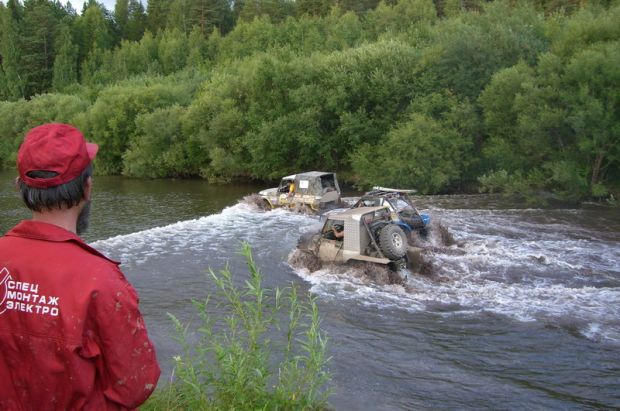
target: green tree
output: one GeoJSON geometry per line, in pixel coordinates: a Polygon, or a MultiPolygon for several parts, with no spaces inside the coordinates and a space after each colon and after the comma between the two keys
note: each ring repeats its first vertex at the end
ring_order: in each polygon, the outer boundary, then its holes
{"type": "Polygon", "coordinates": [[[374,32],[376,36],[385,32],[397,33],[406,32],[417,25],[424,23],[430,24],[434,23],[437,18],[437,13],[434,4],[432,0],[399,0],[395,5],[390,5],[382,1],[375,10],[368,12],[366,19],[366,23],[370,30],[374,32]]]}
{"type": "Polygon", "coordinates": [[[116,0],[114,11],[114,18],[117,35],[118,42],[120,43],[120,41],[127,38],[127,27],[129,19],[129,0],[116,0]]]}
{"type": "Polygon", "coordinates": [[[443,21],[432,33],[431,47],[425,47],[422,52],[424,64],[418,67],[420,82],[425,83],[425,92],[436,92],[444,88],[449,88],[459,94],[475,100],[491,79],[494,73],[503,68],[512,66],[521,60],[531,65],[535,64],[538,54],[546,51],[549,46],[543,18],[529,5],[512,8],[505,2],[494,2],[485,7],[486,13],[465,13],[456,18],[443,21]]]}
{"type": "Polygon", "coordinates": [[[376,8],[380,1],[381,0],[339,0],[338,5],[341,9],[347,11],[351,11],[361,16],[367,12],[376,8]]]}
{"type": "Polygon", "coordinates": [[[160,108],[168,107],[177,104],[183,106],[187,105],[194,95],[194,84],[190,82],[179,83],[172,79],[165,83],[150,84],[148,80],[138,80],[118,84],[104,89],[84,117],[79,125],[81,130],[92,137],[100,146],[101,150],[97,158],[97,165],[98,171],[104,174],[121,174],[123,170],[123,156],[136,136],[136,119],[138,115],[148,113],[160,108]]]}
{"type": "Polygon", "coordinates": [[[123,174],[129,176],[147,178],[180,177],[195,176],[199,171],[191,162],[191,144],[182,133],[181,122],[185,109],[177,104],[172,106],[157,109],[150,113],[139,114],[136,118],[136,128],[135,137],[131,142],[128,149],[123,155],[123,174]]]}
{"type": "Polygon", "coordinates": [[[9,100],[14,100],[25,96],[25,78],[19,73],[24,73],[21,63],[21,54],[19,30],[9,7],[0,15],[2,19],[2,40],[0,43],[0,54],[2,58],[2,70],[4,74],[4,79],[5,89],[3,93],[9,100]]]}
{"type": "Polygon", "coordinates": [[[470,142],[462,138],[454,128],[444,126],[440,123],[422,114],[414,113],[409,120],[388,133],[385,140],[379,146],[364,145],[355,154],[353,158],[353,169],[362,179],[365,185],[376,184],[382,184],[417,189],[424,194],[450,191],[459,181],[464,167],[464,163],[469,157],[470,142]]]}
{"type": "Polygon", "coordinates": [[[19,146],[23,140],[24,134],[29,128],[31,120],[30,115],[30,103],[23,99],[15,101],[4,101],[0,102],[0,158],[2,161],[2,167],[14,169],[15,165],[16,155],[19,146]]]}
{"type": "Polygon", "coordinates": [[[463,11],[462,4],[461,0],[440,0],[435,2],[439,16],[444,17],[450,18],[455,17],[463,11]]]}
{"type": "Polygon", "coordinates": [[[4,101],[8,99],[8,96],[4,93],[6,93],[6,82],[4,73],[1,66],[0,67],[0,101],[4,101]]]}
{"type": "Polygon", "coordinates": [[[294,13],[294,3],[287,0],[270,0],[266,1],[262,0],[244,0],[243,7],[240,12],[239,18],[248,21],[250,21],[257,17],[267,16],[272,22],[279,22],[283,20],[288,16],[292,16],[294,13]]]}
{"type": "Polygon", "coordinates": [[[475,106],[466,99],[460,99],[447,90],[415,99],[407,109],[408,114],[404,120],[400,121],[375,144],[363,143],[355,151],[351,160],[353,169],[360,178],[359,186],[378,184],[417,188],[424,193],[453,192],[462,190],[475,182],[477,166],[474,150],[477,138],[481,132],[480,123],[477,117],[475,106]]]}
{"type": "Polygon", "coordinates": [[[14,20],[16,22],[20,22],[23,17],[24,13],[24,7],[21,3],[20,0],[8,0],[6,6],[7,10],[9,11],[11,16],[14,20]]]}
{"type": "Polygon", "coordinates": [[[85,5],[86,8],[83,13],[76,21],[76,29],[79,49],[78,56],[78,62],[83,63],[87,57],[96,55],[99,51],[111,49],[114,43],[114,41],[111,21],[108,19],[104,9],[94,1],[90,6],[85,5]],[[100,49],[95,53],[93,49],[100,49]]]}
{"type": "Polygon", "coordinates": [[[142,4],[139,0],[130,0],[128,7],[128,19],[126,27],[126,39],[133,41],[140,41],[146,29],[146,23],[147,19],[145,10],[142,4]]]}
{"type": "Polygon", "coordinates": [[[564,95],[565,103],[569,111],[568,123],[575,132],[576,145],[587,167],[590,187],[594,193],[600,190],[599,185],[606,180],[606,175],[611,170],[620,167],[620,94],[617,89],[620,84],[620,41],[614,41],[606,44],[586,49],[574,56],[566,67],[564,95]]]}
{"type": "Polygon", "coordinates": [[[167,19],[169,12],[170,4],[169,0],[150,0],[147,4],[147,29],[154,33],[165,28],[167,19]]]}
{"type": "Polygon", "coordinates": [[[540,55],[536,68],[530,68],[523,64],[498,72],[480,98],[489,135],[484,150],[490,171],[505,170],[509,185],[541,185],[566,197],[576,199],[591,195],[606,195],[608,184],[618,174],[619,118],[617,85],[620,81],[618,68],[620,32],[614,22],[620,21],[620,6],[605,11],[587,8],[569,17],[562,17],[560,26],[555,19],[551,21],[551,52],[540,55]],[[533,170],[539,177],[532,178],[533,170]]]}
{"type": "Polygon", "coordinates": [[[198,27],[205,38],[215,28],[224,33],[228,32],[232,28],[233,20],[233,12],[227,0],[174,0],[170,5],[170,12],[168,13],[167,24],[167,28],[175,28],[187,34],[191,31],[193,27],[198,27]]]}
{"type": "Polygon", "coordinates": [[[326,28],[328,36],[324,44],[327,50],[343,50],[360,45],[365,36],[364,30],[361,22],[357,15],[352,12],[347,12],[341,15],[335,7],[330,14],[325,18],[326,28]]]}
{"type": "Polygon", "coordinates": [[[158,58],[164,74],[169,74],[179,70],[185,67],[189,53],[187,37],[184,33],[176,29],[170,30],[166,29],[160,33],[159,37],[158,58]]]}
{"type": "Polygon", "coordinates": [[[95,77],[97,72],[101,67],[103,62],[104,56],[104,51],[97,47],[93,47],[90,51],[84,60],[81,65],[81,83],[88,86],[95,86],[95,77]]]}
{"type": "Polygon", "coordinates": [[[297,16],[309,15],[314,16],[325,16],[329,14],[332,7],[336,6],[336,2],[332,0],[299,0],[295,2],[296,12],[297,16]]]}
{"type": "Polygon", "coordinates": [[[21,22],[21,32],[22,66],[25,76],[25,95],[29,96],[42,93],[50,89],[52,81],[54,60],[55,56],[54,49],[56,31],[59,23],[53,9],[55,5],[45,0],[27,0],[24,4],[24,16],[21,22]]]}
{"type": "Polygon", "coordinates": [[[516,106],[516,101],[523,98],[527,89],[528,93],[534,91],[535,83],[535,71],[523,62],[517,65],[500,71],[493,76],[492,80],[481,95],[479,101],[484,113],[484,122],[487,130],[488,140],[485,144],[484,153],[488,163],[487,167],[496,170],[523,170],[540,164],[540,154],[546,155],[549,145],[547,139],[540,139],[539,135],[525,134],[521,133],[519,127],[519,112],[516,106]],[[536,140],[541,142],[540,146],[535,144],[536,140]]]}
{"type": "Polygon", "coordinates": [[[199,27],[195,26],[192,30],[188,38],[188,42],[189,54],[187,60],[187,65],[196,69],[204,66],[208,51],[207,46],[207,42],[201,31],[199,27]]]}
{"type": "Polygon", "coordinates": [[[56,40],[56,55],[53,68],[53,74],[52,85],[54,90],[61,91],[68,86],[77,82],[77,62],[78,52],[77,47],[73,42],[70,27],[64,25],[60,30],[56,40]]]}
{"type": "Polygon", "coordinates": [[[220,32],[225,34],[232,30],[234,23],[234,16],[229,0],[192,0],[193,4],[193,14],[196,18],[196,21],[192,22],[193,26],[198,25],[205,37],[216,27],[220,32]]]}
{"type": "MultiPolygon", "coordinates": [[[[602,196],[620,186],[618,127],[618,53],[620,37],[620,6],[614,1],[577,2],[558,0],[553,3],[575,5],[569,9],[537,1],[427,0],[343,1],[319,0],[229,1],[223,0],[152,0],[148,5],[153,31],[145,31],[147,17],[139,0],[119,0],[113,16],[94,0],[87,1],[81,16],[49,0],[28,0],[24,8],[19,1],[10,0],[0,7],[0,99],[19,100],[0,106],[0,136],[14,135],[35,121],[49,119],[41,102],[53,104],[61,98],[39,99],[50,87],[96,103],[69,119],[94,136],[109,151],[98,160],[100,172],[144,176],[200,176],[219,181],[235,178],[272,178],[301,169],[328,168],[348,173],[361,185],[381,183],[417,186],[426,192],[450,192],[473,189],[475,184],[515,192],[546,189],[575,198],[602,196]],[[127,6],[124,41],[116,37],[127,6]],[[81,85],[68,86],[75,80],[75,45],[81,85]],[[387,164],[391,171],[381,176],[371,165],[387,164]],[[54,73],[50,71],[45,55],[53,57],[54,73]],[[232,29],[235,13],[243,16],[232,29]],[[19,101],[24,95],[38,102],[19,101]]],[[[0,139],[0,161],[10,163],[15,141],[0,139]]]]}
{"type": "Polygon", "coordinates": [[[597,7],[586,7],[582,9],[577,13],[573,15],[549,19],[548,26],[548,30],[551,43],[550,51],[559,57],[564,59],[572,57],[575,53],[586,47],[599,43],[616,40],[620,38],[620,5],[616,4],[615,6],[608,9],[597,7]]]}
{"type": "Polygon", "coordinates": [[[170,4],[170,10],[167,17],[166,28],[171,29],[176,29],[186,34],[190,31],[192,27],[190,19],[190,0],[173,0],[170,4]]]}
{"type": "Polygon", "coordinates": [[[240,18],[241,14],[242,11],[245,5],[245,0],[236,0],[235,2],[234,0],[232,7],[234,19],[235,22],[238,22],[240,18]]]}
{"type": "Polygon", "coordinates": [[[416,83],[415,74],[410,68],[416,64],[418,54],[414,48],[399,42],[383,42],[332,54],[315,54],[291,59],[285,55],[281,58],[276,55],[258,55],[245,59],[232,71],[228,65],[225,74],[218,71],[205,86],[205,92],[188,108],[186,134],[199,136],[212,160],[223,151],[227,159],[205,170],[205,175],[217,175],[228,170],[238,174],[244,171],[258,177],[272,178],[277,174],[292,172],[298,167],[347,167],[350,153],[361,143],[377,144],[383,136],[403,114],[409,104],[416,83]]]}

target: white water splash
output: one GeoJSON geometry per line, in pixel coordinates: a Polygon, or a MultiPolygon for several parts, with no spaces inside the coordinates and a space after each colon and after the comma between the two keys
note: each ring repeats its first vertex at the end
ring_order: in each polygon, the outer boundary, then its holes
{"type": "MultiPolygon", "coordinates": [[[[541,321],[547,323],[574,323],[585,338],[597,341],[620,341],[620,248],[616,242],[584,227],[577,227],[547,216],[541,221],[531,221],[542,210],[433,210],[433,218],[440,219],[461,245],[462,253],[435,251],[428,253],[437,271],[433,277],[410,276],[407,286],[373,284],[353,270],[336,272],[327,268],[311,273],[302,269],[294,269],[297,275],[311,284],[311,291],[324,297],[382,307],[396,307],[403,310],[436,312],[440,315],[477,315],[490,312],[521,321],[541,321]]],[[[188,253],[196,255],[226,255],[238,251],[240,241],[246,240],[259,252],[278,260],[273,264],[282,264],[286,254],[294,249],[300,233],[319,227],[316,218],[280,210],[264,212],[246,204],[238,204],[213,215],[99,241],[92,245],[117,259],[139,265],[153,258],[187,258],[188,253]]],[[[571,209],[566,214],[579,213],[571,209]]]]}
{"type": "Polygon", "coordinates": [[[409,292],[395,294],[387,287],[358,286],[353,275],[349,275],[349,285],[344,277],[324,270],[311,273],[298,271],[299,275],[313,285],[311,290],[316,293],[343,298],[359,299],[365,303],[414,311],[431,310],[443,315],[476,315],[487,312],[503,315],[519,321],[533,321],[573,323],[579,327],[581,334],[592,340],[620,342],[620,248],[617,242],[606,241],[586,229],[556,222],[536,223],[525,221],[528,214],[542,212],[539,210],[444,210],[437,213],[442,215],[442,224],[448,227],[462,245],[463,254],[437,251],[429,254],[436,269],[435,277],[410,276],[407,288],[409,292]]]}

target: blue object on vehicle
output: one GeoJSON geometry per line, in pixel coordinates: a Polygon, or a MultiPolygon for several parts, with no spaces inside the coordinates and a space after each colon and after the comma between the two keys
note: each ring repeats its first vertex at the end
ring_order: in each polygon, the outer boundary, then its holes
{"type": "Polygon", "coordinates": [[[396,221],[394,223],[402,228],[405,232],[406,233],[408,233],[415,230],[413,228],[408,224],[400,220],[396,221]]]}
{"type": "Polygon", "coordinates": [[[420,214],[421,217],[425,227],[430,223],[430,216],[426,214],[420,214]]]}

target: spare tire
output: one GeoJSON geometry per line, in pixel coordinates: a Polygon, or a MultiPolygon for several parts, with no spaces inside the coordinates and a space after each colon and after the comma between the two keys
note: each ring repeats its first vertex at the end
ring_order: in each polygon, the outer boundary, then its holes
{"type": "Polygon", "coordinates": [[[398,225],[392,224],[388,224],[383,227],[379,233],[379,247],[387,259],[394,260],[400,259],[405,256],[407,249],[407,239],[405,233],[398,225]]]}

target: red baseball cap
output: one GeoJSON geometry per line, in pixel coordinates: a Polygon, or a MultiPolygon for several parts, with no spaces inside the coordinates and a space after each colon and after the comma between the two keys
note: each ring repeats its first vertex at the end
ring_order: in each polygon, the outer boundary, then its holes
{"type": "Polygon", "coordinates": [[[33,128],[29,131],[18,151],[17,164],[20,178],[30,187],[43,188],[49,188],[69,182],[79,176],[95,157],[98,150],[98,145],[86,142],[81,132],[76,128],[68,124],[50,123],[33,128]],[[49,171],[59,173],[54,178],[31,178],[27,174],[33,171],[49,171]]]}

